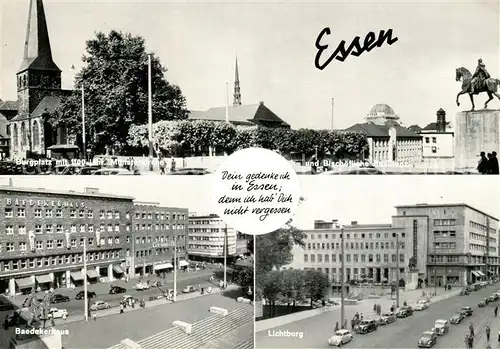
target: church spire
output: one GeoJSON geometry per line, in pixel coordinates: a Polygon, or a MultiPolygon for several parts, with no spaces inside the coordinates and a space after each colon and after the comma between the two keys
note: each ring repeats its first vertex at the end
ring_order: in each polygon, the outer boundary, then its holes
{"type": "Polygon", "coordinates": [[[242,104],[241,98],[240,85],[239,77],[238,64],[237,58],[236,56],[235,75],[234,87],[234,91],[233,98],[234,96],[233,102],[233,106],[238,106],[242,104]]]}
{"type": "Polygon", "coordinates": [[[61,71],[53,61],[44,8],[42,0],[31,0],[30,3],[29,12],[24,50],[23,61],[18,72],[22,72],[28,69],[51,71],[61,71]]]}

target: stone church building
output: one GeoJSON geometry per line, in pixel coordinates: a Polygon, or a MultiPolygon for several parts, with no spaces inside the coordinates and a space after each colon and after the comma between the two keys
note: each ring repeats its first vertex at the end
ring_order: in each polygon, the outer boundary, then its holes
{"type": "Polygon", "coordinates": [[[55,110],[60,104],[64,96],[71,94],[72,90],[62,90],[61,85],[61,70],[53,61],[45,14],[42,0],[31,0],[30,4],[23,58],[21,65],[17,73],[17,101],[0,101],[0,145],[2,138],[9,138],[8,147],[0,147],[0,158],[9,157],[15,159],[30,158],[34,156],[47,156],[54,148],[75,147],[71,145],[64,129],[54,130],[44,119],[45,115],[55,110]]]}

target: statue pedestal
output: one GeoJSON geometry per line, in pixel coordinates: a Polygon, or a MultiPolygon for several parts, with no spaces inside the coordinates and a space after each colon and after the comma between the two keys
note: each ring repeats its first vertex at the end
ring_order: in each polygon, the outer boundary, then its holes
{"type": "Polygon", "coordinates": [[[406,277],[405,284],[405,290],[408,291],[417,289],[418,285],[418,270],[409,270],[406,277]]]}
{"type": "MultiPolygon", "coordinates": [[[[21,335],[11,338],[9,346],[9,349],[62,349],[62,338],[61,333],[54,332],[56,333],[41,334],[35,335],[21,335]]],[[[46,329],[49,331],[51,329],[46,329]]]]}
{"type": "Polygon", "coordinates": [[[456,169],[471,169],[476,170],[478,163],[480,151],[484,151],[486,154],[495,151],[499,154],[500,140],[500,110],[480,110],[475,112],[466,111],[457,113],[455,123],[455,149],[454,153],[456,169]]]}

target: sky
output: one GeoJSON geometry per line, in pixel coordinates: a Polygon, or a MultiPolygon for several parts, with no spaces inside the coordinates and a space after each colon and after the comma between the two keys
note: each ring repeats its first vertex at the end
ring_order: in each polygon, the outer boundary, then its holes
{"type": "MultiPolygon", "coordinates": [[[[157,54],[168,69],[167,79],[181,87],[190,110],[202,110],[226,104],[226,81],[232,95],[235,57],[238,57],[243,104],[262,102],[294,128],[346,128],[361,121],[375,104],[381,103],[390,105],[406,125],[418,124],[423,126],[436,120],[436,110],[443,108],[451,122],[459,109],[455,104],[455,96],[461,89],[461,83],[455,81],[455,69],[462,66],[473,72],[479,57],[483,59],[492,77],[500,78],[500,5],[499,1],[445,2],[430,1],[420,2],[299,2],[283,1],[266,3],[237,1],[184,2],[108,0],[104,1],[44,0],[54,60],[63,71],[63,87],[72,88],[74,73],[69,69],[73,64],[78,71],[82,66],[81,59],[85,49],[85,41],[93,37],[95,31],[108,31],[115,29],[143,36],[146,40],[148,50],[157,54]],[[335,61],[322,71],[314,67],[316,38],[324,27],[330,27],[332,34],[321,42],[330,44],[329,53],[344,39],[348,44],[358,35],[362,43],[366,33],[391,29],[398,41],[391,46],[386,44],[358,57],[351,56],[344,62],[335,61]]],[[[2,0],[0,21],[1,39],[0,99],[15,99],[15,73],[21,64],[29,0],[2,0]]],[[[463,95],[461,108],[470,108],[470,100],[463,95]]],[[[476,106],[481,109],[486,96],[476,97],[476,106]]],[[[490,108],[500,108],[500,100],[491,101],[490,108]]]]}
{"type": "MultiPolygon", "coordinates": [[[[449,203],[465,203],[500,219],[500,187],[496,176],[336,176],[336,178],[317,176],[300,176],[301,193],[305,200],[298,207],[292,222],[299,229],[313,229],[315,219],[329,221],[337,218],[341,224],[348,224],[352,221],[356,221],[360,224],[391,224],[391,216],[396,214],[395,206],[422,203],[432,204],[449,203]]],[[[91,176],[80,176],[77,181],[74,176],[18,176],[13,178],[13,186],[66,190],[83,191],[85,187],[99,188],[104,193],[128,195],[144,202],[157,202],[164,206],[188,208],[190,212],[201,214],[216,213],[211,191],[207,189],[212,185],[215,176],[192,176],[188,178],[181,176],[113,176],[109,177],[91,176]]],[[[8,185],[9,177],[0,176],[0,185],[8,185]]]]}

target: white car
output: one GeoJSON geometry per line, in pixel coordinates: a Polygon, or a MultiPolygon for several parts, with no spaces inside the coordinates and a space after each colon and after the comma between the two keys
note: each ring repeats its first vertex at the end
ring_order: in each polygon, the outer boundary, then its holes
{"type": "Polygon", "coordinates": [[[49,319],[54,318],[54,319],[61,318],[66,319],[68,315],[68,313],[66,309],[63,309],[51,308],[49,311],[47,316],[49,319]]]}
{"type": "Polygon", "coordinates": [[[354,338],[349,330],[342,329],[337,331],[336,331],[333,336],[329,338],[328,343],[331,346],[335,346],[339,347],[344,344],[348,343],[354,338]]]}
{"type": "Polygon", "coordinates": [[[91,305],[90,310],[93,311],[105,309],[109,309],[111,306],[107,303],[103,301],[96,301],[95,303],[91,305]]]}
{"type": "Polygon", "coordinates": [[[426,309],[427,309],[428,306],[424,303],[417,303],[414,308],[415,311],[422,311],[426,309]]]}
{"type": "Polygon", "coordinates": [[[137,283],[136,285],[136,289],[139,290],[146,290],[150,288],[150,285],[147,283],[143,282],[141,283],[137,283]]]}

